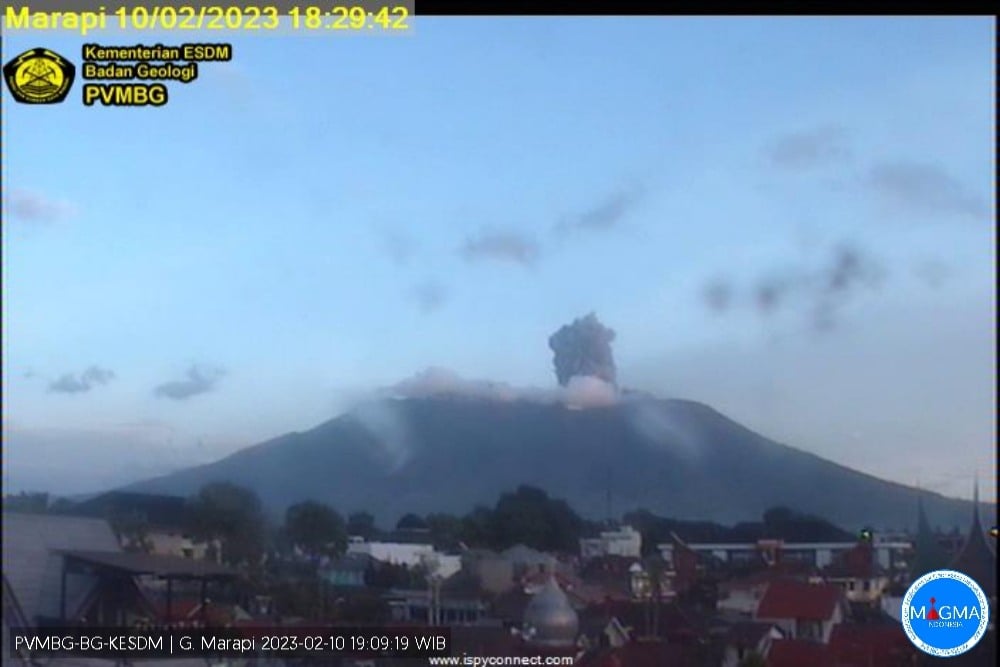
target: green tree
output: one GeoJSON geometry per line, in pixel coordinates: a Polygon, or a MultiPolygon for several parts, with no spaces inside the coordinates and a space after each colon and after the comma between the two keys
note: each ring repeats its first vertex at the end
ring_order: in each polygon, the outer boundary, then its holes
{"type": "Polygon", "coordinates": [[[426,523],[432,541],[436,547],[443,549],[450,549],[456,547],[460,542],[464,542],[463,527],[463,520],[453,515],[441,513],[427,515],[426,523]]]}
{"type": "Polygon", "coordinates": [[[350,514],[347,520],[347,533],[351,536],[360,536],[367,540],[371,538],[377,531],[374,516],[367,512],[362,511],[350,514]]]}
{"type": "Polygon", "coordinates": [[[327,505],[313,501],[306,501],[291,506],[287,509],[285,519],[285,532],[291,542],[311,554],[326,554],[331,555],[343,552],[346,547],[347,533],[345,521],[337,511],[327,505]]]}
{"type": "Polygon", "coordinates": [[[493,523],[493,511],[483,506],[477,506],[474,510],[461,519],[460,534],[460,540],[470,547],[483,547],[494,546],[496,542],[493,523]]]}
{"type": "Polygon", "coordinates": [[[46,513],[49,506],[49,495],[46,493],[36,493],[22,492],[16,495],[8,495],[3,497],[3,509],[6,511],[12,511],[26,513],[46,513]]]}
{"type": "Polygon", "coordinates": [[[767,660],[757,652],[749,652],[740,662],[738,667],[767,667],[767,660]]]}
{"type": "Polygon", "coordinates": [[[409,512],[399,519],[396,525],[397,530],[424,530],[428,528],[426,521],[417,515],[409,512]]]}
{"type": "Polygon", "coordinates": [[[195,536],[207,540],[219,539],[222,544],[222,560],[228,564],[258,563],[265,549],[265,520],[259,498],[252,490],[227,482],[214,482],[206,485],[190,500],[192,531],[195,536]]]}
{"type": "Polygon", "coordinates": [[[583,522],[564,500],[550,499],[543,490],[522,484],[514,493],[503,494],[497,503],[493,515],[494,536],[496,548],[505,548],[517,543],[523,543],[534,548],[547,551],[576,551],[583,522]]]}

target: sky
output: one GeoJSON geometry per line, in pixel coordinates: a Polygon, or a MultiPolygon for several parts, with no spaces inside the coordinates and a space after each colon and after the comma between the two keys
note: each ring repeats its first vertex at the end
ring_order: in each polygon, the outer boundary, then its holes
{"type": "Polygon", "coordinates": [[[768,437],[877,476],[967,498],[977,475],[985,497],[995,495],[995,25],[992,18],[506,18],[420,18],[406,36],[197,35],[5,33],[3,60],[41,44],[78,63],[83,41],[114,45],[231,40],[233,61],[202,64],[196,82],[169,84],[170,102],[160,109],[83,107],[77,82],[66,103],[47,107],[18,105],[3,91],[3,478],[8,491],[91,492],[215,458],[290,431],[307,430],[373,393],[426,371],[538,389],[556,385],[547,337],[562,325],[592,311],[614,331],[619,385],[667,397],[700,400],[768,437]]]}

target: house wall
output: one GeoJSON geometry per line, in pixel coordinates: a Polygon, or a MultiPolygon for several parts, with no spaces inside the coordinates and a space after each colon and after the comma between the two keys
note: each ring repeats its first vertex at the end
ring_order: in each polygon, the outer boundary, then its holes
{"type": "MultiPolygon", "coordinates": [[[[794,560],[811,563],[821,567],[831,564],[838,555],[854,547],[856,543],[850,542],[818,543],[783,543],[779,549],[784,560],[794,560]]],[[[687,546],[699,553],[710,554],[724,562],[736,563],[756,558],[762,546],[756,543],[692,543],[687,546]]],[[[885,567],[889,567],[893,559],[906,552],[910,547],[910,543],[899,541],[882,541],[875,544],[875,549],[879,562],[885,567]]],[[[661,552],[669,545],[658,545],[661,552]]]]}
{"type": "Polygon", "coordinates": [[[902,617],[902,598],[895,596],[883,596],[881,600],[881,608],[884,613],[895,620],[901,623],[902,617]]]}
{"type": "Polygon", "coordinates": [[[779,628],[779,629],[786,638],[797,638],[797,624],[795,619],[766,619],[762,618],[757,620],[773,624],[779,628]]]}
{"type": "Polygon", "coordinates": [[[858,578],[830,579],[830,582],[841,586],[844,591],[846,597],[850,602],[867,603],[871,604],[878,601],[888,586],[889,582],[888,577],[876,577],[872,578],[858,578]],[[864,590],[866,581],[868,585],[868,590],[864,590]]]}
{"type": "Polygon", "coordinates": [[[835,626],[843,622],[844,618],[844,609],[839,603],[835,609],[831,619],[823,623],[823,633],[822,640],[824,644],[829,642],[831,636],[835,626]]]}
{"type": "Polygon", "coordinates": [[[434,557],[437,564],[437,575],[443,578],[447,578],[455,574],[461,570],[462,566],[462,562],[461,557],[457,555],[435,554],[434,557]]]}
{"type": "Polygon", "coordinates": [[[601,539],[607,554],[636,558],[641,557],[642,538],[640,533],[629,526],[625,526],[621,530],[605,532],[601,534],[601,539]]]}
{"type": "Polygon", "coordinates": [[[720,598],[717,604],[719,611],[728,611],[745,615],[752,616],[755,614],[764,590],[763,586],[748,588],[739,588],[731,590],[725,596],[720,598]]]}
{"type": "MultiPolygon", "coordinates": [[[[165,555],[202,560],[208,559],[212,545],[207,542],[201,542],[195,541],[179,533],[162,531],[149,532],[146,538],[151,547],[151,554],[165,555]]],[[[221,551],[218,544],[215,544],[215,554],[219,555],[221,551]]]]}

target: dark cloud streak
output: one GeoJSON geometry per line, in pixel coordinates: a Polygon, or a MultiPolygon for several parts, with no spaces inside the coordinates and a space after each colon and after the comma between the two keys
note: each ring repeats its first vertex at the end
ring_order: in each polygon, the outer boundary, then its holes
{"type": "Polygon", "coordinates": [[[99,386],[104,386],[114,379],[115,375],[113,371],[97,366],[91,366],[78,375],[70,373],[64,374],[57,379],[49,383],[48,390],[53,393],[73,394],[86,393],[99,386]]]}
{"type": "Polygon", "coordinates": [[[508,230],[494,230],[481,232],[478,236],[467,238],[460,249],[460,254],[469,262],[486,261],[494,261],[514,263],[524,266],[533,266],[537,260],[539,253],[538,245],[532,238],[519,232],[508,230]]]}
{"type": "Polygon", "coordinates": [[[865,181],[867,188],[888,203],[908,212],[950,214],[979,219],[989,217],[989,208],[985,200],[971,192],[941,166],[929,163],[905,161],[879,163],[872,167],[865,181]]]}
{"type": "Polygon", "coordinates": [[[38,193],[24,190],[12,190],[7,199],[10,214],[13,218],[32,223],[53,223],[73,215],[74,208],[66,202],[55,200],[38,193]]]}
{"type": "Polygon", "coordinates": [[[448,291],[446,287],[437,281],[430,280],[417,285],[412,292],[412,296],[420,310],[425,314],[429,314],[438,310],[445,305],[449,297],[448,291]]]}
{"type": "MultiPolygon", "coordinates": [[[[831,249],[823,263],[814,267],[798,266],[760,276],[750,281],[749,288],[742,292],[749,295],[748,303],[760,317],[767,319],[790,310],[802,311],[816,331],[826,331],[835,327],[842,308],[859,294],[879,288],[887,273],[878,259],[854,245],[845,243],[831,249]]],[[[703,292],[704,305],[711,311],[721,313],[737,305],[737,290],[730,281],[717,279],[707,284],[703,292]]]]}
{"type": "Polygon", "coordinates": [[[766,157],[772,165],[786,169],[809,169],[849,159],[851,155],[847,131],[839,125],[824,125],[809,130],[786,134],[775,139],[765,150],[766,157]]]}
{"type": "Polygon", "coordinates": [[[732,305],[734,298],[734,291],[733,286],[727,279],[721,278],[717,278],[706,285],[703,295],[703,299],[706,306],[711,310],[715,312],[720,313],[727,311],[732,305]]]}
{"type": "Polygon", "coordinates": [[[214,390],[218,382],[226,373],[221,369],[204,367],[193,364],[186,373],[185,379],[171,381],[161,384],[154,388],[154,393],[157,397],[175,400],[184,400],[214,390]]]}
{"type": "Polygon", "coordinates": [[[554,228],[557,233],[564,234],[576,232],[599,231],[609,230],[619,225],[635,207],[640,200],[643,193],[641,188],[617,191],[591,208],[575,216],[569,216],[560,221],[554,228]]]}
{"type": "Polygon", "coordinates": [[[408,264],[416,253],[417,245],[414,239],[410,236],[406,234],[398,232],[394,232],[385,235],[383,242],[383,246],[386,253],[393,263],[400,266],[408,264]]]}

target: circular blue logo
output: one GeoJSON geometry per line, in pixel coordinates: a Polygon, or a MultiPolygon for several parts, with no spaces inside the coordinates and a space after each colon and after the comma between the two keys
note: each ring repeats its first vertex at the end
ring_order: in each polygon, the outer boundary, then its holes
{"type": "Polygon", "coordinates": [[[902,602],[902,627],[912,643],[923,652],[936,657],[954,657],[969,651],[982,639],[988,627],[989,615],[988,601],[981,587],[967,575],[951,570],[939,570],[927,574],[916,580],[907,591],[902,602]]]}

